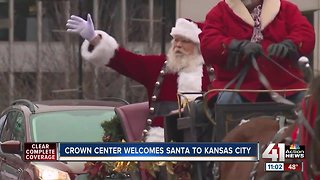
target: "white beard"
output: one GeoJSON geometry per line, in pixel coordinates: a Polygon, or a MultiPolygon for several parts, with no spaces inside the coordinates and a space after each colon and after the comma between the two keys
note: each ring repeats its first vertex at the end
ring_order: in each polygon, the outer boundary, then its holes
{"type": "MultiPolygon", "coordinates": [[[[166,67],[167,73],[178,73],[178,77],[177,81],[178,87],[177,92],[183,93],[184,92],[193,92],[197,93],[202,91],[202,85],[203,67],[204,61],[202,56],[198,53],[195,55],[176,55],[171,48],[168,53],[167,58],[167,65],[166,67]]],[[[164,142],[164,129],[160,127],[151,127],[147,134],[146,142],[164,142]]],[[[184,96],[190,101],[194,100],[197,97],[201,94],[185,94],[184,96]]]]}
{"type": "Polygon", "coordinates": [[[174,52],[172,47],[171,47],[168,52],[167,57],[167,72],[170,73],[176,73],[182,71],[180,70],[187,71],[194,71],[195,68],[200,65],[203,65],[204,63],[203,57],[198,53],[194,53],[193,55],[189,55],[177,54],[174,52]]]}
{"type": "Polygon", "coordinates": [[[202,85],[203,67],[204,61],[202,56],[198,53],[194,55],[176,55],[171,48],[168,53],[167,72],[170,73],[178,73],[178,78],[177,80],[178,88],[177,92],[181,93],[186,92],[193,92],[196,94],[185,94],[184,96],[190,101],[194,100],[196,97],[200,96],[199,92],[202,92],[202,85]]]}

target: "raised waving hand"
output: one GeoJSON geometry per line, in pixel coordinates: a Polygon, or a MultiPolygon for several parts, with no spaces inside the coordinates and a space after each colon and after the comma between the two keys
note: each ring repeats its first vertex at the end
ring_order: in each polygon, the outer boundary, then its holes
{"type": "Polygon", "coordinates": [[[68,20],[66,25],[67,29],[68,32],[72,32],[77,33],[83,38],[89,41],[93,40],[97,35],[97,34],[94,29],[94,25],[92,21],[91,16],[89,13],[87,16],[87,20],[84,20],[84,19],[80,17],[75,15],[71,15],[71,16],[68,20]]]}

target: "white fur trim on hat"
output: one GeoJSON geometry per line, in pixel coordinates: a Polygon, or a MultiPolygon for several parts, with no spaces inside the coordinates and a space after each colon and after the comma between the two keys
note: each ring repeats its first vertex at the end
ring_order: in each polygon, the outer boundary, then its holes
{"type": "Polygon", "coordinates": [[[92,63],[97,66],[103,66],[107,65],[110,61],[110,59],[114,57],[115,51],[119,46],[116,40],[108,34],[102,31],[96,29],[96,33],[102,37],[101,40],[98,45],[96,45],[92,51],[89,51],[89,45],[90,45],[89,41],[85,40],[82,45],[81,48],[81,54],[84,59],[92,63]]]}
{"type": "Polygon", "coordinates": [[[164,142],[164,128],[160,127],[151,127],[147,134],[146,138],[146,142],[164,142]]]}
{"type": "Polygon", "coordinates": [[[196,43],[200,43],[200,41],[198,35],[202,32],[195,23],[187,20],[183,18],[178,18],[176,22],[175,27],[172,28],[170,35],[174,37],[175,35],[179,35],[189,39],[194,42],[196,43]]]}

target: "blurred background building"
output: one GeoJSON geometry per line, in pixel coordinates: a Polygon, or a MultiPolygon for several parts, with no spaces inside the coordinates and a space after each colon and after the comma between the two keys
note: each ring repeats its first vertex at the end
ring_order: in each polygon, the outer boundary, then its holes
{"type": "MultiPolygon", "coordinates": [[[[65,24],[70,15],[74,14],[86,17],[86,13],[91,13],[97,29],[103,30],[114,36],[123,47],[140,54],[157,54],[164,53],[169,46],[171,38],[169,34],[171,28],[174,24],[176,18],[181,17],[189,18],[196,21],[204,21],[206,14],[219,0],[119,0],[0,0],[0,108],[7,106],[13,99],[23,98],[34,100],[56,99],[63,98],[77,98],[100,99],[111,96],[125,99],[131,102],[138,102],[146,100],[146,93],[143,86],[119,74],[108,68],[96,68],[82,60],[79,54],[79,46],[83,40],[78,36],[66,32],[65,24]]],[[[310,0],[306,2],[302,0],[292,1],[297,4],[304,14],[314,26],[317,34],[316,47],[314,53],[310,56],[314,70],[320,70],[319,57],[319,34],[320,12],[320,0],[310,0]]]]}

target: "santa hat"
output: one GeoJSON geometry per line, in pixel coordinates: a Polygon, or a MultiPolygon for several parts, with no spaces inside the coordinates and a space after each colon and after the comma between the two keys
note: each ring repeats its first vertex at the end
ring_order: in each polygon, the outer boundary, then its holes
{"type": "Polygon", "coordinates": [[[170,35],[174,37],[175,35],[179,35],[184,37],[196,43],[200,43],[200,41],[198,36],[201,32],[201,30],[196,23],[189,21],[183,18],[178,18],[176,22],[175,27],[172,28],[170,35]]]}

